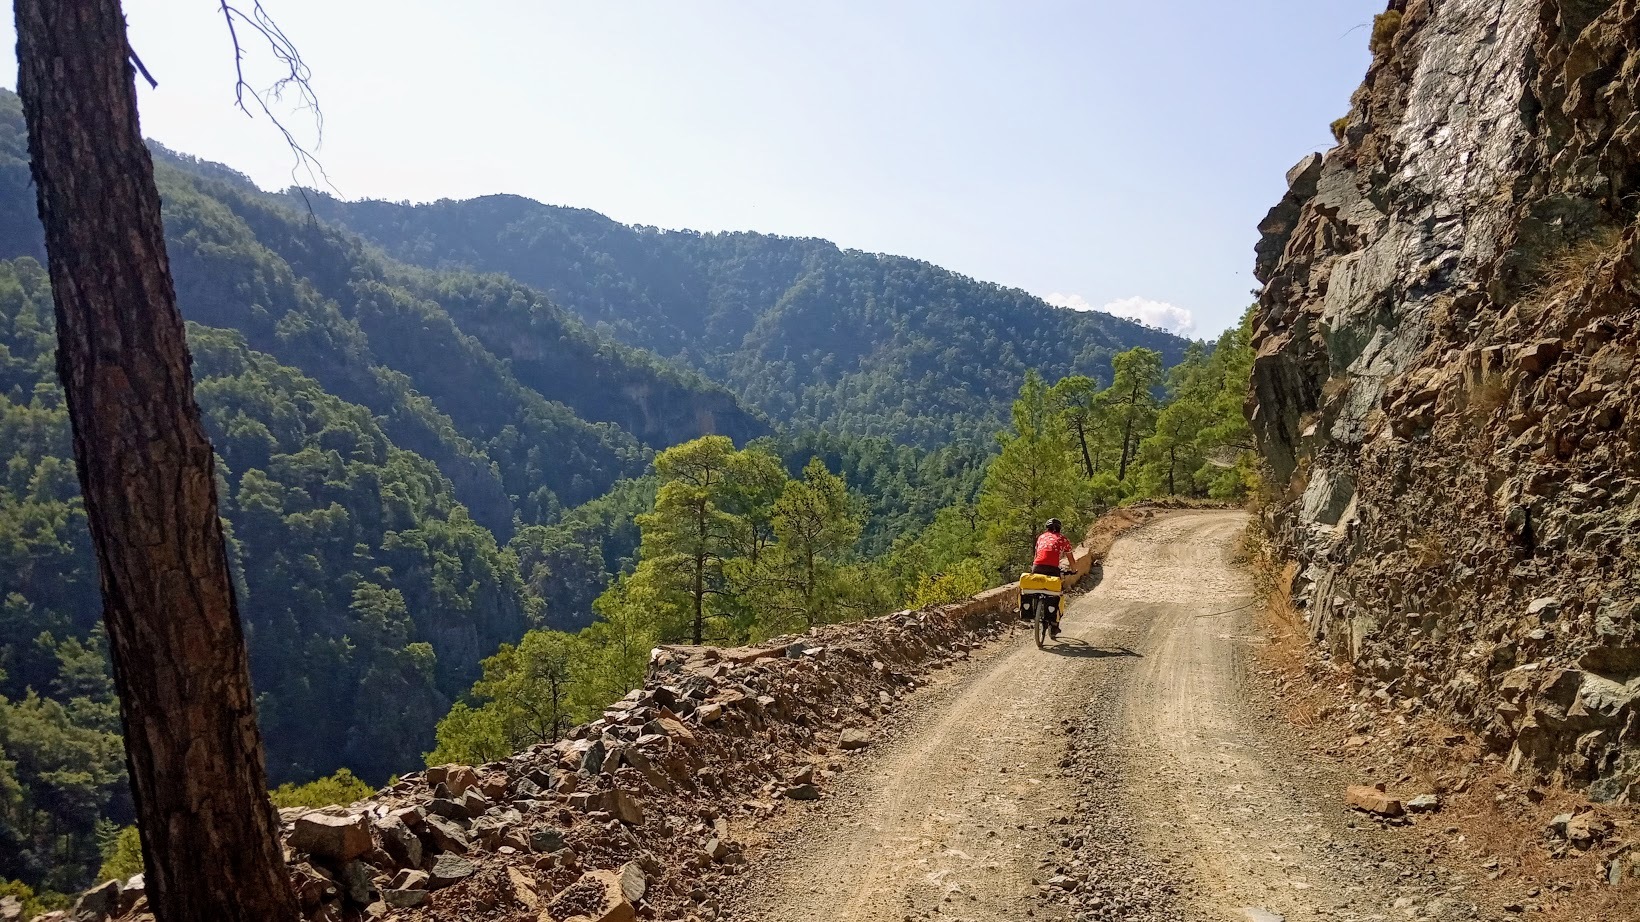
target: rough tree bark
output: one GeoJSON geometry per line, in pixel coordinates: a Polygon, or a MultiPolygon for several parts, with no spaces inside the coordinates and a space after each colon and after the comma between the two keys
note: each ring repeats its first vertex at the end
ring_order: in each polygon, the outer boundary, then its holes
{"type": "Polygon", "coordinates": [[[147,899],[160,922],[295,920],[298,912],[279,848],[277,817],[270,803],[242,633],[217,508],[212,453],[193,394],[190,362],[164,243],[152,163],[140,135],[125,24],[118,0],[15,0],[20,85],[55,302],[59,372],[66,393],[82,490],[99,569],[115,679],[120,696],[126,752],[145,860],[147,899]]]}

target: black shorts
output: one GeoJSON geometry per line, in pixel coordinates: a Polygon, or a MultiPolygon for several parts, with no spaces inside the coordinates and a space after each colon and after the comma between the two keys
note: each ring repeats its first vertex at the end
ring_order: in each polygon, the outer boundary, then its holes
{"type": "Polygon", "coordinates": [[[1032,570],[1032,574],[1055,576],[1061,576],[1061,568],[1054,565],[1050,565],[1034,564],[1032,570]]]}

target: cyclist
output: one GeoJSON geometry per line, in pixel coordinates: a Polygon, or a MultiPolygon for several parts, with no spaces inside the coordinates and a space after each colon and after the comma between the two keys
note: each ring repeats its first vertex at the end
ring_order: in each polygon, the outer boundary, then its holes
{"type": "MultiPolygon", "coordinates": [[[[1068,573],[1074,547],[1062,534],[1062,524],[1058,518],[1050,518],[1045,525],[1045,531],[1036,539],[1032,573],[1062,577],[1068,573]]],[[[1051,636],[1057,638],[1060,632],[1057,616],[1050,630],[1051,636]]]]}

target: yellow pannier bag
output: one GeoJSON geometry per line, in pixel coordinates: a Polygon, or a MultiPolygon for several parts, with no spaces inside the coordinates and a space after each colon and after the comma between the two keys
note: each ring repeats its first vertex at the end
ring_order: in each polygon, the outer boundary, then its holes
{"type": "Polygon", "coordinates": [[[1062,581],[1060,577],[1041,574],[1029,573],[1021,575],[1019,582],[1021,592],[1036,591],[1045,591],[1058,593],[1062,591],[1062,581]]]}

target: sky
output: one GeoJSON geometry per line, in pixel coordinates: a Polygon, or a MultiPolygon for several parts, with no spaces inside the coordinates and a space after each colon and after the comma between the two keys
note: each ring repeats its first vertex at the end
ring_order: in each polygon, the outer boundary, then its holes
{"type": "MultiPolygon", "coordinates": [[[[1234,322],[1250,301],[1256,224],[1284,192],[1284,172],[1304,154],[1331,146],[1328,124],[1343,113],[1368,64],[1368,25],[1385,0],[1185,0],[1042,2],[1035,0],[827,0],[823,2],[608,0],[264,0],[264,7],[303,54],[323,113],[322,136],[311,114],[276,104],[283,121],[315,151],[335,195],[420,202],[505,192],[590,209],[634,225],[825,237],[845,247],[917,257],[979,279],[1024,289],[1062,307],[1105,310],[1209,339],[1234,322]]],[[[175,150],[228,164],[270,189],[293,183],[293,157],[269,119],[235,110],[233,52],[215,0],[125,0],[132,45],[160,86],[138,92],[144,132],[175,150]]],[[[270,56],[240,28],[253,84],[271,81],[270,56]]],[[[16,39],[6,16],[0,46],[9,57],[16,39]]],[[[15,88],[15,58],[0,66],[15,88]]]]}

